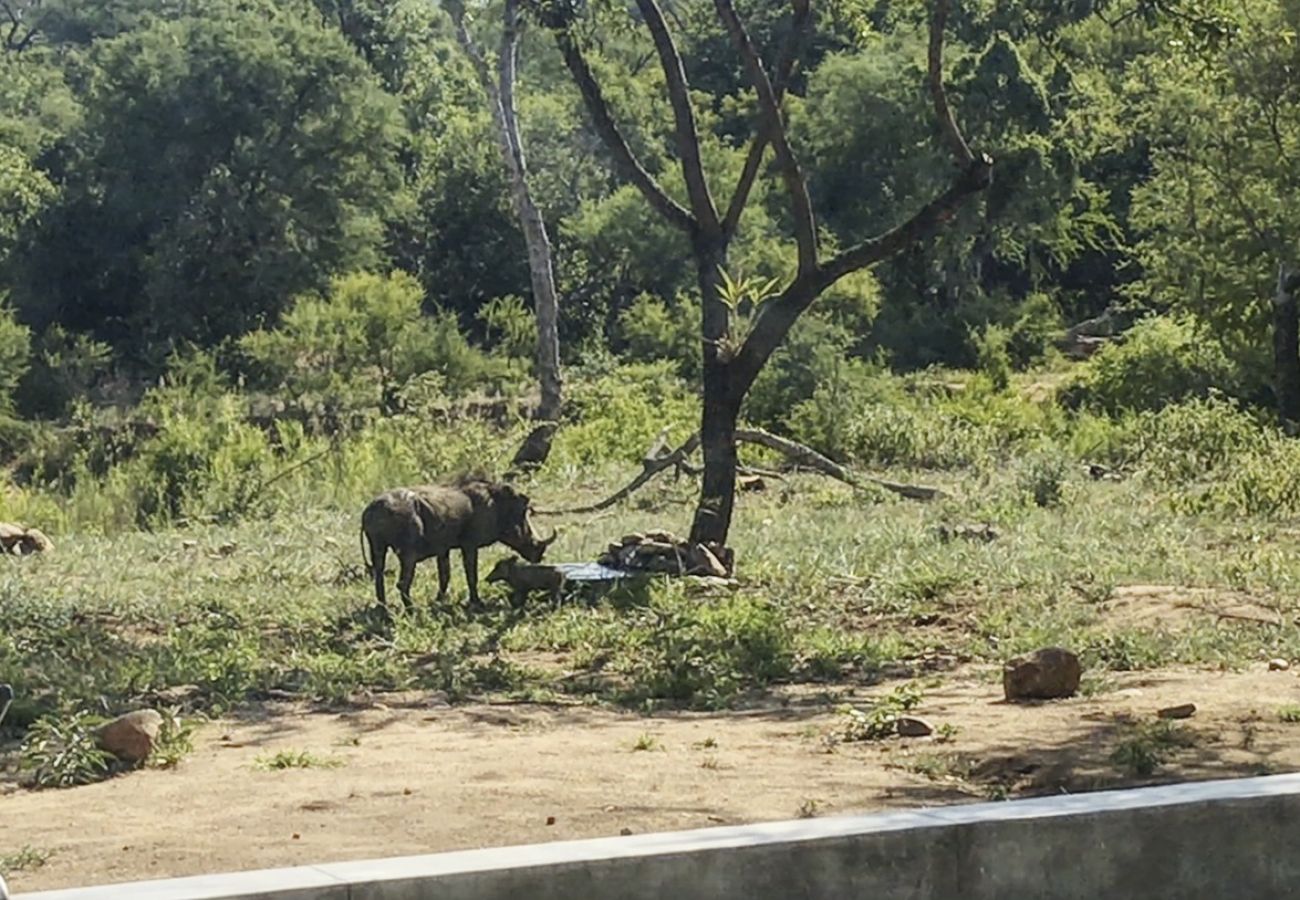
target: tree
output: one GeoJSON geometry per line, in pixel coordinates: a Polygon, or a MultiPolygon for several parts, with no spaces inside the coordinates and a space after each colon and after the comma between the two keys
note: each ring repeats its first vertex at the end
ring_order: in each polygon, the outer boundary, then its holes
{"type": "Polygon", "coordinates": [[[1300,360],[1297,356],[1297,295],[1300,291],[1300,166],[1300,49],[1300,10],[1282,0],[1257,0],[1242,5],[1229,38],[1201,46],[1179,32],[1169,33],[1168,50],[1153,54],[1140,68],[1135,118],[1152,136],[1153,177],[1135,193],[1133,219],[1143,237],[1136,250],[1147,272],[1139,296],[1156,306],[1190,310],[1238,360],[1262,373],[1272,355],[1274,389],[1281,418],[1291,427],[1300,426],[1300,360]]]}
{"type": "Polygon", "coordinates": [[[834,283],[918,243],[950,218],[968,198],[989,186],[993,160],[972,152],[957,126],[944,89],[942,55],[949,0],[935,0],[930,20],[927,82],[940,133],[957,166],[948,187],[892,228],[827,257],[823,255],[805,172],[790,142],[783,108],[784,96],[812,18],[812,0],[791,0],[790,26],[773,63],[765,62],[731,0],[714,0],[715,15],[737,51],[758,106],[744,169],[725,209],[717,206],[706,177],[690,86],[671,28],[658,0],[635,0],[653,44],[673,114],[675,146],[686,193],[686,204],[671,196],[638,158],[613,117],[578,28],[582,19],[565,0],[532,0],[537,16],[550,28],[596,128],[622,176],[635,186],[656,213],[686,235],[694,258],[701,308],[703,407],[700,436],[704,459],[703,484],[691,531],[692,541],[725,545],[733,513],[737,459],[736,428],[742,402],[763,367],[804,311],[834,283]],[[729,303],[723,279],[731,246],[769,147],[788,198],[797,253],[796,271],[772,297],[759,297],[760,309],[747,331],[741,333],[739,303],[729,303]]]}
{"type": "Polygon", "coordinates": [[[541,423],[523,443],[513,461],[515,467],[541,464],[547,458],[562,403],[562,381],[560,367],[558,324],[558,304],[552,256],[552,247],[545,221],[531,191],[515,99],[518,49],[521,26],[519,0],[505,0],[502,7],[503,25],[495,79],[484,55],[469,32],[463,0],[450,0],[448,5],[455,23],[458,41],[471,61],[488,100],[504,165],[508,173],[513,207],[526,243],[537,327],[536,365],[541,397],[536,417],[541,423]]]}
{"type": "Polygon", "coordinates": [[[169,347],[188,340],[208,345],[274,320],[293,295],[322,287],[335,272],[382,265],[386,222],[403,207],[404,191],[397,155],[405,134],[397,105],[339,33],[325,29],[305,4],[214,0],[179,16],[148,18],[139,28],[95,41],[84,53],[84,119],[67,140],[55,181],[61,192],[22,252],[13,295],[24,315],[39,328],[54,321],[109,341],[150,368],[159,366],[169,347]]]}

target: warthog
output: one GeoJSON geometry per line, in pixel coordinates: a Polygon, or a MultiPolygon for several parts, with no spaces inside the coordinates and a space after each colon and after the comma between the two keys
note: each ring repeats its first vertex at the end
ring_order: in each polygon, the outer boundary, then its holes
{"type": "Polygon", "coordinates": [[[480,607],[477,580],[478,549],[500,541],[532,563],[539,562],[555,535],[541,540],[529,521],[529,498],[509,485],[481,480],[467,480],[451,485],[428,485],[390,490],[375,498],[363,511],[361,524],[363,561],[368,544],[370,558],[366,563],[373,572],[377,601],[385,604],[385,567],[387,551],[392,547],[401,563],[397,587],[408,609],[411,604],[410,592],[417,562],[436,556],[440,586],[435,603],[446,597],[450,576],[450,551],[461,550],[471,607],[480,607]]]}
{"type": "Polygon", "coordinates": [[[522,563],[510,556],[497,562],[486,578],[487,582],[504,582],[512,588],[514,601],[517,605],[528,593],[544,591],[548,592],[553,602],[559,602],[566,580],[565,573],[551,566],[522,563]]]}

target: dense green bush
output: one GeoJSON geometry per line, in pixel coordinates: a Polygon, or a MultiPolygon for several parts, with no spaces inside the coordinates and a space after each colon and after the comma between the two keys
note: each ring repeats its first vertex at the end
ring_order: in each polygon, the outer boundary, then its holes
{"type": "Polygon", "coordinates": [[[1155,317],[1138,324],[1125,334],[1123,342],[1106,346],[1086,363],[1080,375],[1062,393],[1062,403],[1073,408],[1089,408],[1112,414],[1128,411],[1154,410],[1191,398],[1204,397],[1216,390],[1232,394],[1239,380],[1234,366],[1212,336],[1201,332],[1187,319],[1155,317]]]}
{"type": "Polygon", "coordinates": [[[672,361],[623,365],[592,378],[584,378],[580,369],[570,381],[567,414],[571,421],[558,431],[551,453],[552,464],[563,466],[586,467],[612,460],[639,462],[660,431],[668,430],[670,439],[683,440],[699,427],[699,404],[677,376],[672,361]]]}
{"type": "Polygon", "coordinates": [[[360,273],[334,278],[325,295],[309,294],[297,298],[277,328],[248,333],[238,342],[248,358],[255,386],[286,394],[298,403],[313,401],[345,409],[378,407],[392,413],[397,407],[400,388],[415,375],[430,371],[439,372],[449,393],[459,395],[472,389],[492,390],[512,381],[519,371],[504,358],[490,356],[470,345],[451,314],[424,315],[424,292],[414,277],[398,272],[385,275],[360,273]]]}
{"type": "Polygon", "coordinates": [[[624,355],[633,361],[644,362],[667,360],[675,362],[682,377],[689,378],[698,376],[701,355],[699,351],[700,315],[698,303],[681,296],[671,305],[656,296],[642,293],[621,314],[619,320],[620,339],[624,346],[624,355]]]}

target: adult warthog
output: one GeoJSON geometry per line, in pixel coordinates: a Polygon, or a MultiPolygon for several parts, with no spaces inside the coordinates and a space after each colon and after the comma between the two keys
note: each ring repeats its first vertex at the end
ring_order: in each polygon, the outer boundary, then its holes
{"type": "Polygon", "coordinates": [[[377,601],[385,604],[385,570],[387,550],[394,549],[400,564],[398,588],[406,607],[411,607],[410,591],[417,562],[436,556],[440,588],[435,603],[445,598],[450,578],[450,551],[461,550],[471,607],[481,607],[478,591],[478,549],[501,541],[531,563],[539,562],[556,533],[542,540],[534,530],[529,519],[530,498],[506,484],[481,480],[467,480],[451,485],[428,485],[395,489],[379,495],[363,511],[361,524],[363,561],[368,544],[370,559],[365,561],[373,573],[377,601]]]}

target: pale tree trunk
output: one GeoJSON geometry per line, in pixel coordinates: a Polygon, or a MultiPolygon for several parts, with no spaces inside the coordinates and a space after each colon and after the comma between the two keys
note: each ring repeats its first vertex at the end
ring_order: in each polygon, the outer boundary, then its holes
{"type": "Polygon", "coordinates": [[[457,1],[447,4],[456,24],[457,38],[473,65],[489,101],[500,150],[509,176],[512,204],[525,239],[538,333],[536,364],[540,390],[540,403],[535,415],[539,423],[523,442],[512,463],[515,469],[539,465],[547,458],[562,406],[562,381],[559,355],[558,312],[551,244],[544,219],[533,198],[528,182],[528,171],[520,135],[515,95],[517,76],[517,51],[520,33],[519,0],[505,0],[503,10],[503,29],[495,80],[482,53],[474,42],[466,26],[463,3],[457,1]]]}
{"type": "Polygon", "coordinates": [[[1295,434],[1300,428],[1300,307],[1300,270],[1284,264],[1279,266],[1277,288],[1273,303],[1273,332],[1275,389],[1280,420],[1288,433],[1295,434]]]}

